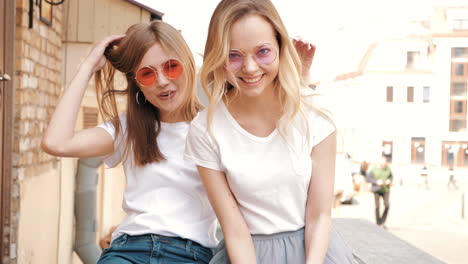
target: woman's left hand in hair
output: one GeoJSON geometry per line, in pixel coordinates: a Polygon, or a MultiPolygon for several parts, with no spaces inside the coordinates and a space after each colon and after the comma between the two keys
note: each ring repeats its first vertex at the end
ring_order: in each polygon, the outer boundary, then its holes
{"type": "Polygon", "coordinates": [[[293,43],[300,58],[302,63],[302,76],[305,82],[308,80],[310,68],[315,54],[316,48],[313,44],[299,37],[297,37],[293,39],[293,43]]]}

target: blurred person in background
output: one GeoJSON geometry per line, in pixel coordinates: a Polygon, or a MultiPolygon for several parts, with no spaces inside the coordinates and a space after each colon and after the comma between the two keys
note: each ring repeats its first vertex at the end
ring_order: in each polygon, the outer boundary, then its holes
{"type": "Polygon", "coordinates": [[[421,170],[420,174],[421,178],[421,182],[417,185],[424,185],[426,189],[429,189],[428,173],[428,169],[426,164],[424,164],[421,170]]]}
{"type": "Polygon", "coordinates": [[[388,165],[386,157],[381,157],[378,163],[369,170],[367,174],[366,180],[372,184],[371,190],[374,194],[375,206],[375,214],[376,224],[385,228],[387,228],[385,224],[388,214],[390,206],[390,191],[393,179],[392,171],[389,165],[388,165]],[[383,200],[384,206],[384,210],[382,214],[380,212],[380,200],[383,200]]]}
{"type": "Polygon", "coordinates": [[[453,165],[450,165],[448,171],[449,181],[448,179],[447,188],[449,189],[453,189],[457,190],[458,188],[458,183],[455,175],[455,171],[453,165]]]}

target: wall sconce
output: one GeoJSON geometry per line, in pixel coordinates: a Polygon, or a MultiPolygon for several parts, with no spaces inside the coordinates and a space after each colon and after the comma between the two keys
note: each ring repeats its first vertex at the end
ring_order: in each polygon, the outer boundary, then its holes
{"type": "Polygon", "coordinates": [[[34,7],[37,6],[39,7],[39,12],[40,12],[39,16],[41,21],[48,25],[52,25],[52,17],[53,19],[52,12],[53,6],[57,6],[62,4],[66,1],[64,0],[30,0],[29,3],[29,28],[33,28],[34,16],[34,7]]]}

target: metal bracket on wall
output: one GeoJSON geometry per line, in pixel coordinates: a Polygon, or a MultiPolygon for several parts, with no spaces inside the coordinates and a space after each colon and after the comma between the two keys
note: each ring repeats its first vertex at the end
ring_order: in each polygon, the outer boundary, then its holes
{"type": "Polygon", "coordinates": [[[11,77],[7,74],[2,74],[4,75],[0,75],[0,81],[10,81],[11,79],[11,77]]]}

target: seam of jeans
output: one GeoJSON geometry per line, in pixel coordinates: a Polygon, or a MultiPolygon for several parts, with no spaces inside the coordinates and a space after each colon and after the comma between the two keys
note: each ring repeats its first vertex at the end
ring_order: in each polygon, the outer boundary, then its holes
{"type": "Polygon", "coordinates": [[[150,238],[136,238],[128,237],[126,243],[130,242],[135,243],[152,243],[152,239],[150,238]]]}
{"type": "Polygon", "coordinates": [[[110,247],[113,246],[122,246],[124,243],[125,245],[126,239],[127,234],[126,236],[126,234],[122,234],[122,235],[118,237],[111,243],[110,247]]]}
{"type": "Polygon", "coordinates": [[[121,246],[125,246],[123,245],[127,244],[128,238],[129,237],[128,234],[124,234],[123,241],[122,240],[121,246]]]}
{"type": "Polygon", "coordinates": [[[192,242],[189,238],[186,243],[185,249],[187,253],[190,253],[192,245],[192,242]]]}
{"type": "Polygon", "coordinates": [[[200,257],[204,259],[207,258],[207,259],[211,259],[213,256],[213,255],[210,249],[207,249],[211,252],[209,253],[208,253],[201,249],[197,248],[193,248],[194,253],[198,254],[197,255],[197,258],[199,261],[200,257]]]}
{"type": "Polygon", "coordinates": [[[152,243],[151,243],[150,258],[150,263],[153,257],[153,253],[155,249],[155,245],[156,245],[153,235],[150,235],[152,243]]]}

